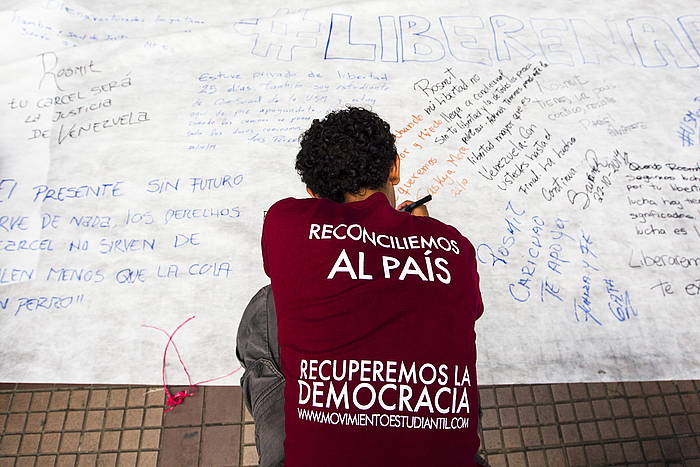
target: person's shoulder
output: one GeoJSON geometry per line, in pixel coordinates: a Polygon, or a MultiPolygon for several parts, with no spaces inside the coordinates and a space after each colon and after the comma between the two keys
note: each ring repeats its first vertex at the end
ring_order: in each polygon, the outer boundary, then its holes
{"type": "Polygon", "coordinates": [[[426,216],[414,216],[414,218],[425,225],[425,228],[433,230],[437,232],[444,233],[448,233],[455,236],[464,237],[461,233],[457,228],[438,219],[432,217],[426,216]]]}
{"type": "Polygon", "coordinates": [[[474,248],[470,240],[455,227],[440,220],[432,217],[415,216],[416,219],[422,219],[418,222],[424,223],[427,227],[434,234],[447,236],[464,243],[468,249],[473,250],[474,248]]]}
{"type": "Polygon", "coordinates": [[[298,198],[288,197],[278,201],[268,208],[265,214],[264,224],[287,225],[291,223],[296,223],[303,219],[307,218],[318,207],[320,203],[334,203],[329,200],[310,198],[298,198]]]}
{"type": "Polygon", "coordinates": [[[301,199],[290,197],[279,200],[272,205],[267,209],[266,217],[270,215],[282,215],[289,212],[295,211],[309,207],[309,201],[313,201],[313,198],[307,198],[301,199]]]}

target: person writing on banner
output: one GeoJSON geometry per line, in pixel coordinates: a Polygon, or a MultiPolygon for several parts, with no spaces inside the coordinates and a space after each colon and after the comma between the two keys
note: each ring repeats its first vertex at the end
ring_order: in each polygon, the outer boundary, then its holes
{"type": "Polygon", "coordinates": [[[247,306],[238,331],[237,355],[246,370],[241,382],[245,401],[256,423],[256,440],[261,466],[462,466],[487,465],[479,455],[475,322],[483,312],[474,247],[457,229],[429,216],[425,205],[408,212],[399,210],[412,202],[406,200],[397,207],[394,186],[400,182],[400,161],[389,125],[371,111],[350,106],[315,121],[301,137],[296,167],[311,199],[284,198],[271,206],[265,217],[261,241],[264,269],[272,284],[261,289],[247,306]]]}

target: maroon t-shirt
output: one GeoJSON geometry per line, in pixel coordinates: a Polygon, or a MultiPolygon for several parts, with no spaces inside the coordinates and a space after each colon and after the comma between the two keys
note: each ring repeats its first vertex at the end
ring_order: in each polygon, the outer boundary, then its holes
{"type": "Polygon", "coordinates": [[[385,195],[378,192],[361,201],[343,204],[326,199],[282,199],[268,210],[263,227],[262,248],[265,272],[270,277],[277,314],[282,369],[285,376],[285,466],[311,466],[472,466],[478,449],[476,359],[474,323],[483,310],[473,245],[453,227],[432,218],[415,216],[393,209],[385,195]]]}

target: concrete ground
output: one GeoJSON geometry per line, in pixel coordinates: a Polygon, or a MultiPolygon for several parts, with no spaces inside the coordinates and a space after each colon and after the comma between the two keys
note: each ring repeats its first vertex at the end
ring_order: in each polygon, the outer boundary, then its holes
{"type": "MultiPolygon", "coordinates": [[[[208,386],[170,412],[163,414],[164,395],[162,387],[126,386],[85,386],[0,383],[0,467],[52,466],[253,466],[257,464],[253,421],[242,404],[240,388],[208,386]]],[[[492,466],[700,466],[700,381],[663,381],[618,383],[487,386],[479,388],[483,412],[481,439],[485,454],[492,466]]]]}

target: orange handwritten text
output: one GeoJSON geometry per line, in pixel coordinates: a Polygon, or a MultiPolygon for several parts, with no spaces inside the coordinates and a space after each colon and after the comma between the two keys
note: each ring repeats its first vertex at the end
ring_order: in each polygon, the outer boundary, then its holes
{"type": "Polygon", "coordinates": [[[433,124],[428,127],[423,129],[418,133],[418,137],[423,140],[427,139],[434,135],[437,129],[443,124],[443,120],[433,120],[433,124]]]}
{"type": "Polygon", "coordinates": [[[470,149],[464,146],[460,146],[456,153],[450,153],[447,157],[447,161],[455,166],[457,166],[464,158],[465,153],[470,149]]]}
{"type": "Polygon", "coordinates": [[[394,133],[397,139],[401,138],[405,134],[409,132],[414,128],[415,128],[417,124],[423,120],[422,115],[415,115],[411,114],[412,119],[401,128],[394,131],[394,133]]]}
{"type": "Polygon", "coordinates": [[[420,167],[406,180],[398,187],[398,192],[403,195],[411,195],[410,190],[419,178],[430,170],[431,167],[437,164],[437,159],[431,157],[427,162],[420,167]]]}

